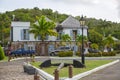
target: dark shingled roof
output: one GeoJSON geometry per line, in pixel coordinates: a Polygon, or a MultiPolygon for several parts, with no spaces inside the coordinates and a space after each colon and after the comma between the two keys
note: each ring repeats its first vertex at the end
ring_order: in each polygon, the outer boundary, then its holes
{"type": "MultiPolygon", "coordinates": [[[[63,21],[60,25],[64,28],[80,28],[80,24],[79,20],[78,20],[71,16],[68,17],[68,18],[63,21]]],[[[86,25],[85,27],[87,28],[86,25]]]]}

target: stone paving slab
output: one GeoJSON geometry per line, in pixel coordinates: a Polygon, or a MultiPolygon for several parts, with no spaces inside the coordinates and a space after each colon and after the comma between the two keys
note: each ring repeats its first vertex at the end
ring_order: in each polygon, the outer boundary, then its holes
{"type": "Polygon", "coordinates": [[[22,61],[18,61],[6,62],[0,62],[0,80],[33,80],[34,75],[33,77],[33,75],[29,75],[26,73],[24,73],[22,63],[23,65],[23,61],[21,60],[22,61]]]}

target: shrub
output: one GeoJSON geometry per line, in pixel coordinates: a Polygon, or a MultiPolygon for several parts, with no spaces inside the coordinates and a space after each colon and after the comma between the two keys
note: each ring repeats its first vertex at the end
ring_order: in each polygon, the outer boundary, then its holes
{"type": "Polygon", "coordinates": [[[116,54],[116,52],[112,51],[114,52],[102,52],[102,56],[115,56],[116,54]]]}
{"type": "Polygon", "coordinates": [[[98,45],[95,43],[94,43],[90,45],[92,47],[90,48],[97,49],[98,49],[98,45]]]}
{"type": "Polygon", "coordinates": [[[73,52],[71,51],[62,51],[58,53],[58,56],[61,57],[68,57],[73,56],[73,52]]]}
{"type": "Polygon", "coordinates": [[[0,60],[3,60],[5,57],[4,52],[0,44],[0,60]]]}
{"type": "Polygon", "coordinates": [[[104,52],[100,53],[102,52],[98,53],[90,53],[84,55],[87,57],[95,57],[108,56],[115,56],[116,54],[116,52],[112,51],[114,52],[104,52]]]}
{"type": "Polygon", "coordinates": [[[84,55],[87,57],[100,57],[101,55],[101,53],[89,53],[84,55]]]}
{"type": "Polygon", "coordinates": [[[76,52],[76,56],[81,56],[81,53],[80,52],[76,52]]]}
{"type": "Polygon", "coordinates": [[[116,50],[113,52],[116,52],[116,54],[120,54],[120,50],[116,50]]]}

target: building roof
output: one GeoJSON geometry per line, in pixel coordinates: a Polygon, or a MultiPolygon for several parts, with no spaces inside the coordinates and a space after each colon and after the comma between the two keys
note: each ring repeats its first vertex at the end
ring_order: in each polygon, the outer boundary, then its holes
{"type": "MultiPolygon", "coordinates": [[[[81,26],[80,27],[80,22],[78,20],[71,16],[68,17],[68,18],[63,21],[60,25],[64,28],[80,28],[81,26]]],[[[87,28],[86,25],[85,27],[87,28]]]]}
{"type": "Polygon", "coordinates": [[[27,27],[25,26],[30,26],[30,22],[26,22],[18,21],[12,21],[11,24],[12,27],[20,26],[19,27],[23,26],[27,27]]]}
{"type": "MultiPolygon", "coordinates": [[[[51,20],[47,17],[45,15],[45,20],[48,22],[52,22],[52,20],[51,20]]],[[[36,21],[35,24],[38,24],[38,21],[36,21]]]]}

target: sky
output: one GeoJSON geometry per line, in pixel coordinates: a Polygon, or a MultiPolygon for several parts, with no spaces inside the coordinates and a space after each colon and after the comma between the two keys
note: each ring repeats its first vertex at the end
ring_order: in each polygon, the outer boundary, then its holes
{"type": "Polygon", "coordinates": [[[87,18],[93,17],[91,18],[101,19],[114,22],[120,22],[120,0],[0,0],[0,12],[2,13],[8,11],[12,11],[19,8],[31,8],[29,9],[36,7],[40,8],[38,9],[43,9],[44,7],[44,9],[48,8],[53,10],[54,11],[58,11],[59,13],[63,13],[74,16],[79,16],[83,15],[89,17],[87,18]]]}

